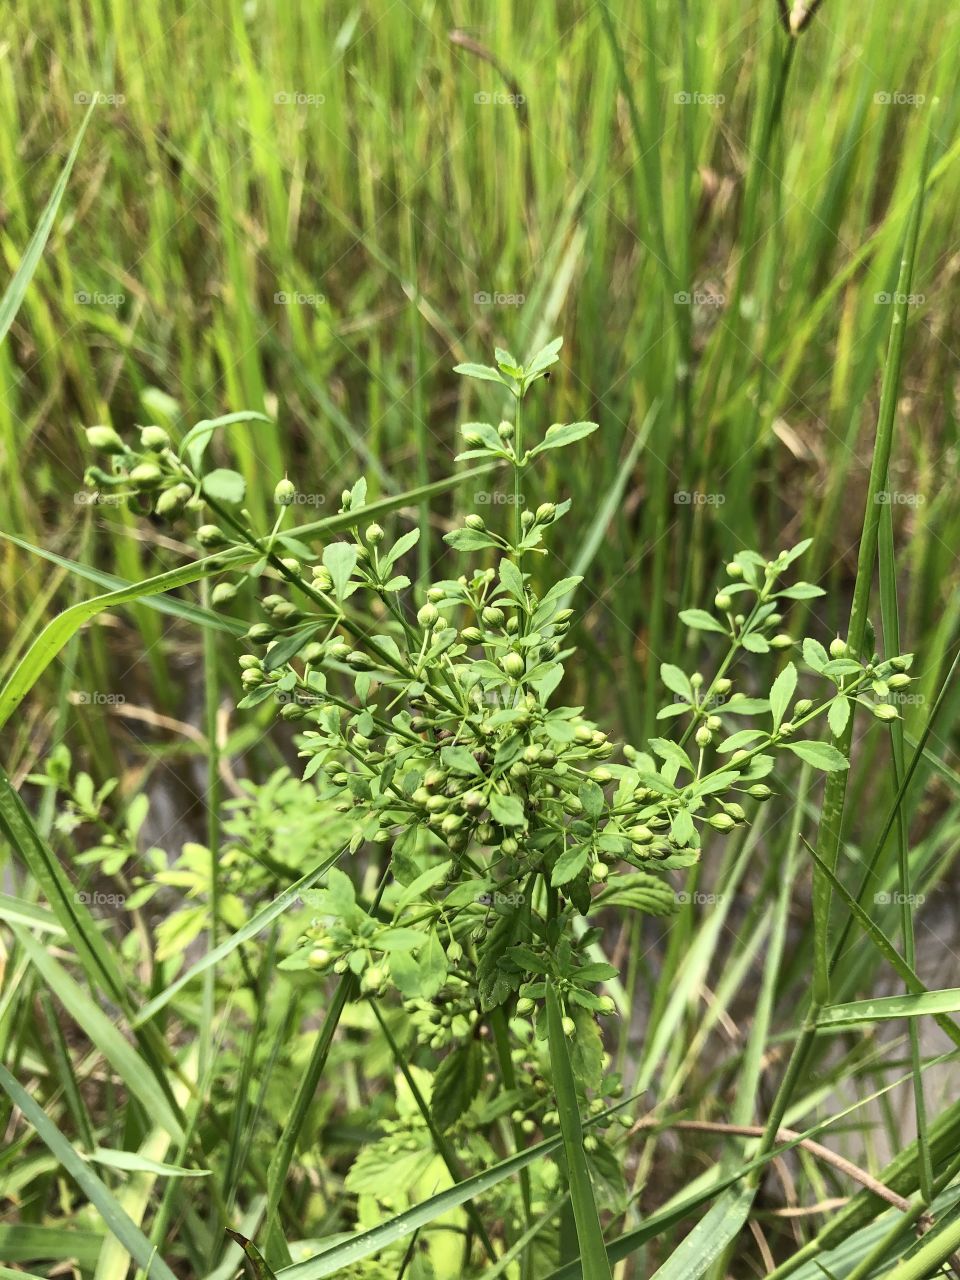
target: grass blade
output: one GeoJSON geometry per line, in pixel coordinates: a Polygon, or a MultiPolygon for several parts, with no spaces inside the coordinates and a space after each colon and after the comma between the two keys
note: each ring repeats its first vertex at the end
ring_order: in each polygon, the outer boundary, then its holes
{"type": "Polygon", "coordinates": [[[546,988],[547,1025],[557,1107],[566,1158],[571,1197],[583,1270],[584,1280],[613,1280],[604,1242],[583,1143],[583,1135],[573,1071],[566,1042],[559,999],[549,982],[546,988]]]}
{"type": "Polygon", "coordinates": [[[720,1258],[729,1244],[738,1236],[748,1218],[755,1194],[753,1186],[738,1188],[731,1188],[723,1194],[665,1262],[652,1276],[650,1280],[698,1280],[714,1262],[720,1258]]]}

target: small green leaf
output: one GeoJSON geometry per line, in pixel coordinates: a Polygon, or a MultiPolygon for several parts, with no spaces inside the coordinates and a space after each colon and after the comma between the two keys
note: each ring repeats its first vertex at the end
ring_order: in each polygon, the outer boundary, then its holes
{"type": "Polygon", "coordinates": [[[218,468],[203,476],[202,485],[203,492],[215,501],[236,505],[243,501],[246,489],[246,483],[242,475],[235,471],[224,468],[218,468]]]}
{"type": "Polygon", "coordinates": [[[586,865],[589,853],[589,845],[571,846],[564,850],[557,859],[551,875],[551,886],[556,887],[565,884],[574,879],[582,872],[586,865]]]}
{"type": "Polygon", "coordinates": [[[688,677],[679,667],[668,663],[662,663],[660,667],[661,680],[669,690],[684,698],[689,702],[693,702],[693,692],[688,677]]]}
{"type": "Polygon", "coordinates": [[[433,1087],[430,1110],[435,1123],[441,1131],[449,1129],[467,1109],[478,1095],[483,1077],[482,1052],[479,1041],[471,1038],[463,1045],[455,1049],[440,1063],[433,1080],[433,1087]]]}
{"type": "Polygon", "coordinates": [[[480,380],[485,380],[498,383],[502,385],[508,385],[497,369],[475,363],[463,363],[454,367],[454,372],[464,376],[480,380]]]}
{"type": "Polygon", "coordinates": [[[785,716],[796,689],[798,678],[796,668],[792,662],[787,664],[777,677],[772,685],[769,698],[774,732],[778,730],[785,716]]]}
{"type": "Polygon", "coordinates": [[[832,702],[828,711],[828,724],[834,736],[839,738],[843,733],[850,716],[851,708],[850,700],[844,696],[839,696],[832,702]]]}
{"type": "Polygon", "coordinates": [[[828,743],[816,741],[802,741],[794,743],[786,743],[780,744],[795,754],[802,760],[814,767],[829,772],[833,772],[845,770],[849,767],[849,762],[843,754],[835,747],[828,743]]]}
{"type": "Polygon", "coordinates": [[[704,610],[700,609],[688,609],[680,611],[678,616],[681,622],[690,629],[711,632],[728,635],[727,629],[716,619],[704,610]]]}
{"type": "Polygon", "coordinates": [[[358,555],[358,548],[352,543],[344,541],[337,541],[327,545],[324,550],[322,560],[324,565],[329,571],[333,580],[334,592],[338,600],[344,597],[351,576],[356,566],[358,555]]]}
{"type": "Polygon", "coordinates": [[[503,826],[516,827],[524,825],[525,819],[524,810],[518,798],[514,796],[506,796],[494,791],[490,796],[489,807],[494,820],[503,826]]]}
{"type": "Polygon", "coordinates": [[[566,446],[591,434],[598,429],[598,424],[584,421],[566,424],[553,424],[548,428],[542,441],[529,451],[531,458],[545,451],[566,446]]]}

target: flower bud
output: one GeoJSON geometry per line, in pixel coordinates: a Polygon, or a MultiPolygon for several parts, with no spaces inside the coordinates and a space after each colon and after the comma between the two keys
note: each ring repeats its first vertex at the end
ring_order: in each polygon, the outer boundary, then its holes
{"type": "Polygon", "coordinates": [[[439,617],[439,612],[434,604],[427,602],[418,610],[417,619],[419,624],[424,627],[432,627],[439,617]]]}
{"type": "Polygon", "coordinates": [[[228,539],[221,529],[215,524],[210,523],[199,526],[195,536],[200,545],[206,547],[218,547],[227,545],[228,539]]]}
{"type": "Polygon", "coordinates": [[[609,873],[609,869],[603,862],[597,861],[591,866],[591,878],[596,882],[604,882],[608,877],[609,873]]]}
{"type": "Polygon", "coordinates": [[[259,623],[250,627],[246,633],[245,638],[255,644],[266,644],[275,638],[276,634],[274,628],[264,623],[259,623]]]}
{"type": "Polygon", "coordinates": [[[365,539],[369,544],[374,546],[378,545],[383,541],[384,535],[384,531],[380,525],[376,523],[372,523],[367,528],[365,532],[365,539]]]}
{"type": "Polygon", "coordinates": [[[514,433],[514,424],[506,420],[502,420],[498,425],[497,432],[501,439],[508,439],[512,437],[514,433]]]}
{"type": "Polygon", "coordinates": [[[126,450],[121,438],[113,428],[107,425],[97,425],[86,428],[85,433],[88,444],[93,448],[109,454],[121,454],[126,450]]]}
{"type": "Polygon", "coordinates": [[[845,657],[847,653],[847,646],[845,641],[838,636],[831,641],[829,647],[829,653],[832,658],[837,659],[845,657]]]}
{"type": "Polygon", "coordinates": [[[809,699],[799,699],[794,706],[794,712],[795,716],[803,716],[812,710],[814,703],[809,699]]]}
{"type": "Polygon", "coordinates": [[[713,740],[713,736],[709,728],[705,725],[701,725],[697,730],[695,735],[695,739],[697,746],[703,749],[709,746],[713,740]]]}
{"type": "Polygon", "coordinates": [[[642,845],[651,843],[654,838],[653,833],[649,826],[643,825],[639,825],[630,828],[627,834],[630,839],[633,843],[642,845]]]}
{"type": "Polygon", "coordinates": [[[312,641],[301,650],[299,655],[304,663],[316,663],[322,659],[324,651],[323,643],[316,641],[312,641]]]}
{"type": "Polygon", "coordinates": [[[364,971],[361,981],[361,991],[367,994],[377,994],[382,988],[386,979],[386,975],[384,971],[380,966],[372,965],[364,971]]]}
{"type": "Polygon", "coordinates": [[[140,439],[142,447],[151,452],[161,452],[169,446],[169,435],[160,425],[148,425],[141,428],[140,439]]]}
{"type": "Polygon", "coordinates": [[[439,586],[434,586],[429,589],[427,593],[427,600],[432,603],[439,604],[445,597],[445,589],[439,586]]]}
{"type": "Polygon", "coordinates": [[[564,1016],[562,1019],[562,1029],[565,1036],[572,1038],[576,1032],[576,1025],[572,1017],[564,1016]]]}
{"type": "Polygon", "coordinates": [[[722,612],[728,612],[733,606],[733,600],[731,596],[725,592],[719,592],[714,599],[714,605],[716,609],[722,612]]]}
{"type": "Polygon", "coordinates": [[[254,668],[249,668],[241,672],[241,685],[246,689],[257,687],[264,682],[264,675],[261,670],[254,668]]]}
{"type": "Polygon", "coordinates": [[[873,714],[878,720],[889,722],[899,718],[899,714],[895,706],[889,703],[877,703],[872,707],[873,714]]]}
{"type": "Polygon", "coordinates": [[[485,529],[485,523],[483,519],[479,514],[471,513],[466,516],[464,521],[465,527],[478,531],[485,529]]]}
{"type": "Polygon", "coordinates": [[[538,523],[547,523],[553,520],[556,515],[556,505],[550,502],[546,502],[539,505],[536,510],[536,519],[538,523]]]}
{"type": "Polygon", "coordinates": [[[178,484],[161,493],[155,505],[155,512],[158,517],[165,518],[172,518],[179,514],[192,493],[190,486],[185,484],[178,484]]]}
{"type": "Polygon", "coordinates": [[[717,680],[714,686],[715,690],[718,695],[725,696],[732,689],[732,681],[728,678],[724,677],[717,680]]]}
{"type": "Polygon", "coordinates": [[[320,592],[329,592],[333,586],[332,576],[326,566],[319,564],[312,567],[313,586],[320,592]]]}
{"type": "Polygon", "coordinates": [[[726,572],[728,576],[734,579],[739,579],[743,577],[744,571],[741,565],[737,561],[732,561],[726,564],[726,572]]]}
{"type": "Polygon", "coordinates": [[[248,654],[244,654],[239,658],[238,663],[241,670],[256,669],[262,669],[262,660],[257,656],[248,654]]]}
{"type": "Polygon", "coordinates": [[[777,649],[785,649],[790,648],[793,644],[792,638],[786,633],[779,633],[773,636],[769,642],[772,648],[777,649]]]}
{"type": "Polygon", "coordinates": [[[274,492],[274,500],[276,504],[283,506],[288,506],[292,504],[296,496],[296,489],[294,484],[286,476],[276,484],[274,492]]]}
{"type": "Polygon", "coordinates": [[[477,627],[469,626],[464,628],[461,633],[461,637],[464,642],[468,644],[478,644],[482,642],[483,637],[481,632],[477,627]]]}
{"type": "Polygon", "coordinates": [[[523,676],[526,668],[525,660],[521,654],[517,652],[507,652],[500,660],[500,665],[506,675],[512,679],[518,679],[523,676]]]}
{"type": "Polygon", "coordinates": [[[160,468],[152,462],[142,462],[133,467],[128,478],[131,484],[139,488],[148,489],[156,487],[161,483],[163,477],[160,468]]]}
{"type": "Polygon", "coordinates": [[[502,626],[504,622],[505,618],[503,610],[496,606],[487,605],[482,611],[481,618],[484,623],[490,626],[502,626]]]}
{"type": "Polygon", "coordinates": [[[598,1012],[606,1014],[613,1013],[616,1008],[615,1002],[610,996],[604,995],[599,998],[600,1009],[599,1007],[598,1012]]]}
{"type": "Polygon", "coordinates": [[[729,832],[736,824],[734,818],[726,813],[716,813],[708,819],[709,825],[716,830],[722,832],[729,832]]]}
{"type": "Polygon", "coordinates": [[[516,1012],[521,1016],[526,1015],[533,1011],[534,1007],[534,1001],[528,997],[522,997],[517,1001],[516,1012]]]}
{"type": "Polygon", "coordinates": [[[281,557],[281,564],[291,573],[295,575],[299,575],[301,571],[301,565],[299,560],[294,557],[281,557]]]}
{"type": "Polygon", "coordinates": [[[219,583],[213,588],[210,598],[212,604],[216,606],[225,605],[231,603],[237,595],[238,589],[238,585],[231,582],[225,581],[219,583]]]}
{"type": "Polygon", "coordinates": [[[765,801],[770,798],[773,793],[769,786],[762,783],[758,783],[748,788],[748,794],[752,797],[760,801],[765,801]]]}
{"type": "Polygon", "coordinates": [[[898,689],[906,687],[912,682],[912,678],[908,675],[904,673],[896,673],[888,678],[886,682],[890,689],[898,689]]]}

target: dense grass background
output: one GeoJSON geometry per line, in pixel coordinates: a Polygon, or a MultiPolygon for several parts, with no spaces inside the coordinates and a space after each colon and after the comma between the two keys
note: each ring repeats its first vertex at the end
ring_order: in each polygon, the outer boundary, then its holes
{"type": "MultiPolygon", "coordinates": [[[[825,3],[796,43],[784,37],[774,0],[589,3],[197,3],[18,0],[0,50],[0,253],[14,270],[94,91],[101,94],[50,243],[0,358],[0,528],[37,547],[134,581],[178,563],[190,552],[158,524],[76,500],[89,457],[80,428],[93,422],[186,424],[238,408],[267,409],[279,428],[236,432],[219,449],[246,473],[253,509],[266,514],[275,481],[286,469],[310,501],[304,520],[335,511],[340,491],[362,468],[376,497],[452,474],[458,422],[503,412],[494,395],[451,374],[457,359],[484,359],[496,341],[524,355],[563,332],[563,363],[541,393],[546,421],[595,417],[602,430],[546,473],[543,495],[575,499],[554,541],[566,565],[590,551],[578,637],[589,657],[572,671],[570,695],[634,738],[651,729],[657,668],[684,644],[675,610],[710,599],[721,563],[745,544],[769,553],[813,534],[805,575],[830,591],[789,628],[825,639],[846,627],[902,243],[927,146],[930,166],[890,474],[902,649],[917,652],[918,700],[904,708],[908,742],[914,742],[955,653],[960,617],[957,397],[960,13],[938,0],[825,3]]],[[[642,929],[619,939],[631,995],[661,975],[642,1046],[625,1036],[620,1052],[643,1086],[657,1078],[659,1105],[724,1098],[740,1123],[764,1122],[770,1087],[761,1068],[780,1066],[792,1012],[809,976],[808,861],[799,837],[817,815],[804,777],[752,837],[703,872],[727,896],[720,911],[686,910],[664,946],[642,929]],[[701,1053],[716,1032],[725,1052],[713,1065],[701,1053]]],[[[186,622],[137,606],[85,631],[7,729],[3,763],[19,782],[58,741],[67,740],[99,777],[121,776],[126,796],[153,787],[156,831],[203,837],[204,815],[189,798],[204,772],[202,639],[186,622]],[[124,706],[76,705],[76,694],[121,692],[124,706]],[[172,787],[160,759],[189,781],[172,787]]],[[[918,968],[930,986],[955,986],[956,691],[951,687],[908,799],[916,883],[928,900],[917,924],[918,968]]],[[[9,540],[0,554],[0,676],[9,675],[47,615],[96,589],[9,540]]],[[[819,1041],[818,1075],[787,1118],[799,1127],[883,1084],[898,1053],[862,1037],[819,1041]]],[[[879,727],[857,737],[843,875],[854,886],[897,788],[879,727]]],[[[851,1156],[873,1167],[913,1134],[909,1087],[837,1137],[851,1156]]],[[[454,510],[476,510],[487,494],[471,487],[403,515],[430,527],[421,571],[442,562],[440,536],[454,510]]],[[[838,999],[894,990],[868,946],[848,950],[838,975],[838,999]]],[[[257,776],[281,757],[242,717],[229,717],[224,755],[257,776]]],[[[801,1160],[805,1204],[839,1190],[812,1161],[801,1160]]],[[[676,1149],[649,1143],[631,1172],[638,1184],[676,1149]]],[[[931,1115],[955,1092],[955,1077],[932,1074],[931,1115]]],[[[881,853],[877,887],[896,886],[895,851],[881,853]]],[[[218,697],[235,698],[233,672],[215,667],[218,697]]],[[[799,1241],[810,1219],[772,1229],[799,1241]]],[[[875,911],[895,935],[896,907],[875,911]]]]}

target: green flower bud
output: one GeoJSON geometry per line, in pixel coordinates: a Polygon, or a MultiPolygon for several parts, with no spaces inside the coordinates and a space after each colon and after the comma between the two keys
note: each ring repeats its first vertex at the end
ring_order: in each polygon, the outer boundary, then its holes
{"type": "Polygon", "coordinates": [[[495,606],[486,606],[482,611],[481,617],[483,622],[490,626],[502,626],[505,619],[503,610],[495,606]]]}
{"type": "Polygon", "coordinates": [[[138,488],[147,489],[156,487],[162,482],[163,476],[161,470],[156,464],[149,462],[142,462],[133,467],[129,474],[129,482],[138,488]]]}
{"type": "Polygon", "coordinates": [[[204,524],[199,527],[195,536],[200,545],[206,547],[218,547],[227,545],[228,539],[221,529],[216,524],[204,524]]]}
{"type": "Polygon", "coordinates": [[[226,605],[232,602],[236,596],[238,591],[238,585],[231,582],[225,581],[219,583],[213,588],[210,598],[212,604],[216,606],[226,605]]]}
{"type": "Polygon", "coordinates": [[[845,657],[847,653],[847,646],[845,641],[838,636],[831,641],[829,647],[829,653],[832,658],[837,659],[845,657]]]}
{"type": "Polygon", "coordinates": [[[439,617],[439,612],[434,604],[427,602],[420,609],[417,614],[417,619],[419,624],[424,627],[432,627],[439,617]]]}
{"type": "Polygon", "coordinates": [[[598,1012],[606,1014],[613,1013],[616,1008],[615,1002],[610,996],[604,995],[599,997],[600,1007],[598,1012]]]}
{"type": "Polygon", "coordinates": [[[85,433],[88,444],[96,450],[110,454],[120,454],[125,452],[125,447],[121,438],[113,428],[107,425],[97,425],[86,428],[85,433]]]}
{"type": "Polygon", "coordinates": [[[713,739],[713,736],[710,730],[706,725],[702,725],[696,730],[695,739],[697,746],[703,749],[710,745],[713,739]]]}
{"type": "Polygon", "coordinates": [[[654,838],[653,833],[649,826],[643,825],[639,825],[630,828],[627,834],[633,843],[642,845],[651,843],[654,838]]]}
{"type": "Polygon", "coordinates": [[[714,605],[716,609],[722,612],[728,612],[733,606],[733,600],[731,596],[724,592],[719,592],[714,599],[714,605]]]}
{"type": "Polygon", "coordinates": [[[439,604],[444,599],[446,594],[444,588],[438,586],[434,586],[429,589],[427,593],[427,600],[435,604],[439,604]]]}
{"type": "Polygon", "coordinates": [[[906,687],[912,682],[912,678],[908,675],[904,673],[896,673],[888,678],[886,682],[889,688],[894,690],[906,687]]]}
{"type": "Polygon", "coordinates": [[[308,965],[314,969],[321,970],[325,968],[329,965],[331,958],[329,951],[326,948],[318,947],[311,950],[308,957],[308,965]]]}
{"type": "Polygon", "coordinates": [[[780,650],[790,648],[794,643],[791,637],[785,633],[779,633],[773,636],[769,642],[772,648],[780,650]]]}
{"type": "Polygon", "coordinates": [[[481,643],[483,638],[481,631],[477,627],[469,626],[463,629],[461,633],[461,638],[465,643],[473,645],[481,643]]]}
{"type": "Polygon", "coordinates": [[[514,424],[508,421],[504,420],[498,424],[497,432],[501,439],[510,439],[514,433],[514,424]]]}
{"type": "Polygon", "coordinates": [[[313,641],[304,647],[300,652],[300,657],[304,663],[316,663],[322,659],[324,651],[323,644],[317,641],[313,641]]]}
{"type": "Polygon", "coordinates": [[[509,857],[515,855],[519,850],[519,843],[513,836],[508,836],[503,839],[501,843],[501,850],[504,855],[509,857]]]}
{"type": "Polygon", "coordinates": [[[576,1025],[572,1017],[564,1016],[562,1019],[562,1029],[565,1036],[572,1038],[576,1032],[576,1025]]]}
{"type": "Polygon", "coordinates": [[[744,571],[741,565],[737,561],[732,561],[726,564],[726,572],[728,576],[734,579],[739,579],[743,577],[744,571]]]}
{"type": "Polygon", "coordinates": [[[552,521],[556,515],[556,505],[550,502],[546,502],[539,505],[536,510],[536,519],[538,523],[546,523],[552,521]]]}
{"type": "Polygon", "coordinates": [[[285,703],[281,710],[280,715],[285,721],[290,721],[302,719],[306,714],[305,709],[297,703],[292,702],[285,703]]]}
{"type": "Polygon", "coordinates": [[[525,660],[521,654],[517,652],[507,652],[500,660],[500,665],[506,675],[512,679],[518,679],[523,676],[526,668],[525,660]]]}
{"type": "Polygon", "coordinates": [[[281,563],[291,574],[298,575],[301,573],[301,563],[296,557],[281,557],[281,563]]]}
{"type": "Polygon", "coordinates": [[[814,703],[809,699],[801,699],[796,702],[794,709],[795,716],[803,716],[812,710],[814,703]]]}
{"type": "Polygon", "coordinates": [[[728,678],[724,677],[717,680],[714,686],[715,690],[718,695],[724,696],[729,692],[732,687],[732,681],[728,678]]]}
{"type": "Polygon", "coordinates": [[[169,435],[160,425],[148,425],[141,428],[140,437],[142,448],[152,452],[161,452],[169,446],[169,435]]]}
{"type": "Polygon", "coordinates": [[[172,518],[179,514],[192,494],[192,489],[187,484],[178,484],[161,493],[155,505],[155,512],[158,517],[165,518],[172,518]]]}
{"type": "Polygon", "coordinates": [[[479,514],[471,513],[466,516],[464,521],[465,527],[478,531],[485,529],[485,523],[483,519],[479,514]]]}
{"type": "Polygon", "coordinates": [[[367,527],[365,534],[365,539],[369,544],[374,546],[379,545],[383,540],[384,536],[384,531],[379,524],[373,523],[367,527]]]}
{"type": "Polygon", "coordinates": [[[385,983],[386,977],[385,971],[379,966],[372,965],[364,971],[361,981],[361,991],[367,994],[375,994],[379,993],[385,983]]]}
{"type": "Polygon", "coordinates": [[[690,677],[691,688],[698,689],[703,686],[703,675],[699,672],[694,672],[690,677]]]}
{"type": "Polygon", "coordinates": [[[709,817],[708,824],[716,830],[724,833],[732,830],[736,824],[734,818],[726,813],[719,813],[709,817]]]}
{"type": "Polygon", "coordinates": [[[239,658],[238,663],[241,670],[256,669],[262,669],[262,660],[257,656],[248,654],[244,654],[239,658]]]}
{"type": "Polygon", "coordinates": [[[274,500],[276,504],[283,506],[289,506],[294,502],[296,495],[296,486],[287,478],[285,477],[276,484],[274,492],[274,500]]]}
{"type": "Polygon", "coordinates": [[[250,627],[246,633],[245,638],[255,644],[266,644],[275,638],[276,634],[274,628],[264,623],[259,623],[250,627]]]}
{"type": "Polygon", "coordinates": [[[528,1014],[534,1010],[534,1001],[528,997],[522,997],[517,1001],[516,1012],[522,1016],[528,1014]]]}
{"type": "Polygon", "coordinates": [[[609,877],[609,868],[603,862],[597,861],[591,866],[591,878],[597,882],[603,882],[609,877]]]}
{"type": "Polygon", "coordinates": [[[899,714],[895,706],[889,703],[877,703],[872,707],[873,714],[878,720],[890,722],[899,718],[899,714]]]}
{"type": "Polygon", "coordinates": [[[261,670],[254,668],[249,668],[241,672],[241,684],[246,689],[257,687],[264,682],[264,675],[261,670]]]}
{"type": "Polygon", "coordinates": [[[748,794],[759,801],[764,801],[770,798],[773,793],[769,786],[762,783],[758,783],[748,788],[748,794]]]}

